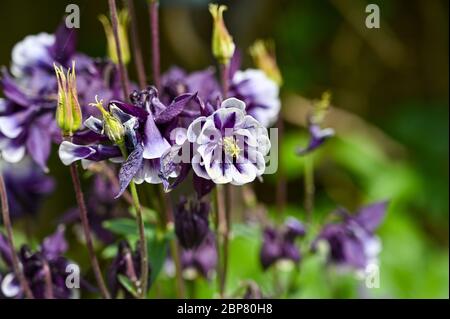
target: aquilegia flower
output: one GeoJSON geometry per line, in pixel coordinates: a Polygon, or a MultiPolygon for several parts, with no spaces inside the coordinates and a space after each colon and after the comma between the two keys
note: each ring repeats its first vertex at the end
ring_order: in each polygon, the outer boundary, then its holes
{"type": "Polygon", "coordinates": [[[289,218],[281,229],[276,229],[272,227],[266,227],[263,236],[263,242],[260,253],[260,260],[264,271],[274,264],[285,261],[290,261],[296,263],[300,262],[301,256],[299,248],[296,246],[295,241],[298,237],[303,237],[305,234],[305,228],[303,224],[294,218],[289,218]]]}
{"type": "Polygon", "coordinates": [[[313,114],[308,117],[308,129],[310,137],[307,147],[297,148],[297,155],[305,155],[313,151],[318,148],[336,133],[334,131],[332,128],[321,128],[321,125],[326,114],[330,106],[330,102],[331,96],[329,92],[324,92],[320,101],[316,102],[314,106],[313,114]]]}
{"type": "Polygon", "coordinates": [[[4,160],[14,163],[19,162],[27,153],[43,170],[47,170],[47,161],[50,151],[52,142],[59,143],[61,138],[54,116],[57,103],[57,82],[54,73],[53,63],[68,69],[74,60],[77,65],[77,86],[80,105],[84,108],[91,102],[96,94],[100,94],[106,100],[120,97],[120,83],[116,68],[112,62],[96,60],[75,51],[76,37],[74,31],[67,29],[63,23],[54,34],[41,33],[37,35],[29,36],[15,46],[12,53],[12,61],[10,72],[3,68],[1,84],[5,98],[0,100],[0,152],[4,160]]]}
{"type": "Polygon", "coordinates": [[[205,278],[210,279],[217,265],[218,259],[218,254],[215,239],[215,235],[210,231],[199,246],[193,249],[186,249],[182,251],[181,258],[181,262],[182,264],[184,277],[188,279],[194,279],[199,274],[205,278]]]}
{"type": "MultiPolygon", "coordinates": [[[[35,298],[41,299],[46,297],[45,291],[50,288],[54,298],[61,299],[65,299],[74,297],[75,291],[66,286],[66,279],[69,273],[65,269],[71,262],[62,255],[68,250],[68,245],[64,237],[64,227],[59,227],[57,231],[52,235],[44,239],[38,251],[33,252],[26,246],[22,246],[19,255],[20,261],[23,267],[25,277],[35,298]],[[47,278],[51,278],[51,287],[47,286],[47,278]]],[[[24,294],[15,275],[12,271],[12,266],[11,251],[6,239],[1,233],[0,235],[0,255],[7,266],[9,267],[11,272],[5,275],[0,285],[1,291],[4,296],[8,298],[22,298],[24,294]]]]}
{"type": "Polygon", "coordinates": [[[270,141],[268,137],[267,129],[251,116],[247,115],[245,111],[245,103],[235,98],[230,98],[222,102],[221,107],[208,117],[199,117],[188,127],[187,138],[194,145],[194,154],[192,160],[192,166],[195,174],[205,179],[210,180],[217,184],[230,183],[234,185],[242,185],[253,181],[264,173],[265,167],[265,161],[264,156],[270,151],[270,141]]]}
{"type": "Polygon", "coordinates": [[[349,266],[358,269],[364,269],[368,264],[377,262],[377,256],[381,249],[381,243],[374,233],[381,223],[385,215],[387,206],[387,202],[383,201],[366,206],[360,209],[354,216],[345,211],[338,211],[344,217],[341,223],[326,225],[312,244],[312,249],[317,251],[319,243],[326,243],[329,262],[341,266],[349,266]]]}
{"type": "Polygon", "coordinates": [[[182,198],[175,212],[175,232],[182,247],[186,249],[190,249],[199,246],[209,232],[209,225],[208,216],[210,208],[208,203],[194,200],[187,200],[186,198],[182,198]]]}
{"type": "Polygon", "coordinates": [[[7,194],[10,212],[13,217],[17,217],[27,215],[35,215],[40,209],[44,199],[53,192],[55,185],[55,180],[51,177],[46,175],[30,158],[27,157],[18,163],[13,164],[0,160],[0,171],[4,178],[7,194]]]}

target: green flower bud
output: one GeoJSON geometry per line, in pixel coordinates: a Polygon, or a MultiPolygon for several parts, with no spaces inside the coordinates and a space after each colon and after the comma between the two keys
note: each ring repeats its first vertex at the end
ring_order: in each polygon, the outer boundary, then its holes
{"type": "Polygon", "coordinates": [[[275,58],[275,51],[273,42],[258,40],[250,47],[249,52],[257,68],[261,69],[267,76],[280,86],[283,84],[283,80],[275,58]]]}
{"type": "Polygon", "coordinates": [[[228,8],[224,5],[210,4],[209,6],[209,10],[213,18],[212,50],[213,55],[217,59],[219,63],[226,65],[228,64],[234,53],[235,49],[235,45],[232,38],[229,33],[224,23],[223,16],[223,12],[228,8]]]}
{"type": "Polygon", "coordinates": [[[103,104],[103,100],[98,101],[98,96],[96,96],[96,103],[89,104],[98,108],[102,114],[103,118],[103,128],[104,132],[109,139],[109,140],[118,145],[122,145],[124,143],[125,133],[125,129],[123,125],[120,120],[115,117],[115,116],[104,109],[103,104]]]}
{"type": "Polygon", "coordinates": [[[325,116],[329,109],[331,105],[331,92],[329,91],[325,91],[322,95],[320,100],[316,101],[314,105],[313,115],[312,120],[314,123],[319,124],[324,120],[325,116]]]}
{"type": "MultiPolygon", "coordinates": [[[[125,65],[129,63],[131,58],[128,38],[127,29],[129,21],[129,15],[127,9],[122,9],[118,15],[118,33],[121,49],[122,58],[125,65]]],[[[109,19],[103,14],[98,17],[104,28],[107,40],[108,50],[108,55],[113,62],[117,65],[119,63],[118,58],[116,46],[115,39],[111,23],[109,19]]]]}
{"type": "Polygon", "coordinates": [[[63,135],[70,136],[81,127],[82,121],[82,115],[80,106],[78,100],[76,82],[75,62],[73,60],[71,69],[70,67],[65,75],[63,67],[58,67],[55,63],[54,65],[58,86],[58,103],[56,111],[56,121],[59,127],[61,128],[63,135]]]}

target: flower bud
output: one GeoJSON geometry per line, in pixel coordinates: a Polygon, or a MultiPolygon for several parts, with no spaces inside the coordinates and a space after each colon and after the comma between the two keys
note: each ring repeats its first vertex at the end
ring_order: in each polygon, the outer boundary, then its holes
{"type": "Polygon", "coordinates": [[[78,100],[76,82],[75,63],[73,60],[72,64],[72,68],[68,68],[66,75],[62,66],[58,67],[55,63],[54,65],[58,86],[58,103],[56,111],[56,122],[61,129],[64,135],[71,135],[80,128],[82,121],[82,115],[80,106],[78,100]]]}
{"type": "Polygon", "coordinates": [[[312,123],[314,124],[318,124],[322,123],[328,110],[329,110],[331,103],[331,92],[329,91],[325,91],[322,95],[320,100],[316,102],[315,102],[314,106],[313,115],[311,119],[312,123]]]}
{"type": "Polygon", "coordinates": [[[182,198],[175,213],[175,232],[180,243],[183,248],[188,249],[198,247],[203,241],[209,230],[208,218],[209,206],[206,202],[188,201],[182,198]]]}
{"type": "MultiPolygon", "coordinates": [[[[127,10],[124,9],[119,12],[118,19],[118,33],[120,44],[121,53],[124,64],[128,64],[131,58],[130,53],[128,37],[127,32],[127,28],[129,20],[129,15],[127,10]]],[[[119,63],[118,58],[116,44],[114,35],[110,20],[104,15],[99,15],[98,18],[103,25],[105,32],[107,40],[108,50],[108,54],[110,58],[116,65],[119,63]]]]}
{"type": "Polygon", "coordinates": [[[109,140],[118,145],[124,144],[125,133],[125,129],[121,121],[115,117],[110,113],[103,108],[103,100],[98,101],[98,96],[96,96],[96,103],[89,104],[98,108],[102,114],[103,118],[103,126],[104,132],[109,139],[109,140]]]}
{"type": "Polygon", "coordinates": [[[250,48],[249,51],[257,68],[261,69],[267,76],[280,86],[284,83],[279,69],[276,60],[274,51],[274,46],[273,42],[265,42],[261,40],[257,40],[250,48]]]}
{"type": "Polygon", "coordinates": [[[213,18],[212,50],[213,55],[218,61],[221,64],[227,65],[232,57],[234,53],[235,49],[235,45],[232,38],[228,32],[223,20],[223,12],[228,8],[224,5],[210,4],[209,6],[209,10],[213,18]]]}

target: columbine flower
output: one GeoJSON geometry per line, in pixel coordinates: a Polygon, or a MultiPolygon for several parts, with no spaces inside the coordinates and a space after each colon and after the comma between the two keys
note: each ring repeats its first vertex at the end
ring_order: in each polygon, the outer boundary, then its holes
{"type": "MultiPolygon", "coordinates": [[[[179,115],[195,95],[191,94],[184,94],[176,98],[167,106],[159,101],[156,89],[151,87],[140,92],[135,91],[131,96],[132,104],[116,100],[110,102],[107,110],[103,108],[101,101],[97,101],[96,106],[102,110],[103,120],[91,116],[85,122],[85,126],[90,129],[95,136],[85,134],[84,139],[80,134],[74,142],[63,141],[59,149],[59,157],[65,165],[70,165],[73,161],[81,160],[85,167],[92,161],[102,161],[108,159],[123,163],[119,173],[121,189],[117,196],[121,195],[131,181],[139,184],[145,181],[149,183],[158,184],[162,182],[161,173],[160,158],[171,146],[162,133],[160,127],[167,125],[179,115]],[[125,148],[128,155],[125,161],[122,156],[121,148],[125,148]],[[113,142],[112,146],[108,141],[113,142]]],[[[176,177],[173,173],[170,177],[176,177]]]]}
{"type": "Polygon", "coordinates": [[[209,227],[208,216],[210,207],[208,203],[193,200],[189,200],[182,198],[175,213],[175,232],[182,247],[186,249],[190,249],[199,246],[209,231],[209,227]]]}
{"type": "Polygon", "coordinates": [[[208,117],[201,117],[192,122],[188,129],[187,136],[189,142],[193,143],[195,148],[192,165],[195,174],[204,179],[211,180],[217,184],[230,183],[234,185],[241,185],[251,182],[264,173],[265,167],[264,156],[268,153],[270,146],[267,130],[256,120],[245,113],[245,103],[235,98],[231,98],[222,102],[221,107],[208,117]]]}
{"type": "Polygon", "coordinates": [[[260,253],[260,260],[264,270],[277,263],[282,263],[286,261],[295,263],[299,262],[301,258],[300,251],[295,244],[295,240],[299,237],[303,237],[305,234],[305,229],[302,223],[295,219],[291,218],[290,217],[281,230],[278,230],[272,227],[267,227],[264,231],[263,242],[260,253]]]}
{"type": "MultiPolygon", "coordinates": [[[[4,160],[14,163],[20,161],[27,153],[44,170],[48,170],[46,165],[52,142],[60,143],[61,135],[55,121],[54,114],[57,103],[58,84],[54,74],[53,63],[68,69],[71,65],[72,61],[76,61],[78,72],[76,82],[78,91],[79,103],[82,107],[86,107],[93,99],[95,94],[99,94],[108,101],[121,95],[119,77],[112,63],[93,59],[75,51],[76,34],[62,24],[54,35],[42,33],[36,36],[29,36],[14,47],[12,57],[11,74],[3,68],[1,83],[5,99],[0,99],[0,152],[4,160]]],[[[84,112],[87,117],[90,112],[84,112]]]]}
{"type": "Polygon", "coordinates": [[[111,292],[114,297],[117,297],[120,292],[123,292],[126,298],[130,298],[133,297],[127,289],[122,283],[119,278],[120,276],[124,276],[132,283],[138,286],[141,272],[141,258],[138,247],[134,252],[127,241],[121,241],[118,246],[118,250],[117,255],[111,264],[108,275],[109,279],[109,285],[111,289],[111,292]]]}
{"type": "Polygon", "coordinates": [[[196,248],[188,250],[183,250],[181,256],[181,261],[183,269],[183,274],[186,279],[195,279],[199,274],[205,278],[210,279],[217,265],[218,259],[217,249],[215,241],[215,237],[213,233],[209,232],[200,245],[196,248]]]}
{"type": "MultiPolygon", "coordinates": [[[[74,297],[74,292],[66,286],[66,278],[68,274],[65,269],[70,262],[62,255],[68,250],[68,245],[64,238],[64,227],[59,227],[57,231],[52,235],[44,239],[44,240],[37,252],[32,252],[27,246],[23,246],[20,251],[19,257],[22,265],[25,277],[35,298],[45,298],[47,264],[49,269],[52,284],[51,288],[53,292],[53,296],[58,299],[65,299],[74,297]]],[[[24,294],[13,272],[5,275],[0,285],[3,295],[9,298],[22,298],[24,294]]],[[[0,255],[7,266],[12,270],[11,255],[11,251],[4,237],[0,233],[0,255]]]]}
{"type": "Polygon", "coordinates": [[[314,111],[312,115],[308,117],[308,128],[310,136],[309,144],[304,148],[300,148],[296,151],[298,155],[305,155],[313,151],[319,147],[331,137],[334,136],[335,132],[332,128],[328,128],[322,129],[321,125],[325,116],[329,109],[331,96],[329,92],[324,92],[320,101],[316,102],[314,105],[314,111]]]}
{"type": "Polygon", "coordinates": [[[29,157],[16,164],[11,164],[0,160],[0,171],[4,178],[6,187],[11,216],[16,217],[27,215],[35,215],[41,207],[44,199],[54,190],[55,183],[54,179],[44,174],[34,162],[29,157]]]}
{"type": "Polygon", "coordinates": [[[219,63],[224,64],[228,64],[234,53],[235,49],[235,45],[232,38],[228,32],[228,31],[223,20],[223,12],[228,8],[224,5],[210,4],[209,6],[209,10],[213,18],[212,48],[212,52],[215,57],[219,63]]]}
{"type": "Polygon", "coordinates": [[[355,215],[351,215],[344,211],[339,211],[344,219],[341,223],[326,225],[312,244],[313,252],[319,248],[320,243],[325,243],[327,248],[329,262],[341,266],[349,266],[358,269],[363,269],[369,264],[377,261],[377,256],[381,249],[381,245],[379,240],[374,234],[375,230],[378,228],[385,216],[387,206],[387,202],[379,202],[361,208],[355,215]]]}

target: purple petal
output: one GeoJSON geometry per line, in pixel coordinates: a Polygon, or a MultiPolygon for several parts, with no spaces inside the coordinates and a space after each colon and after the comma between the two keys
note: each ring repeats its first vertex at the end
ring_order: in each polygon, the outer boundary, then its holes
{"type": "Polygon", "coordinates": [[[198,197],[198,199],[200,199],[211,192],[215,185],[215,184],[212,180],[208,180],[198,176],[199,175],[193,174],[193,185],[198,197]]]}
{"type": "Polygon", "coordinates": [[[148,114],[145,126],[144,145],[144,150],[143,157],[147,159],[154,159],[159,158],[163,155],[165,151],[170,148],[170,145],[165,138],[162,137],[161,133],[157,127],[151,114],[148,114]]]}
{"type": "Polygon", "coordinates": [[[169,122],[180,114],[192,99],[196,97],[196,94],[184,94],[175,98],[175,100],[164,110],[157,115],[155,117],[155,122],[158,124],[163,124],[169,122]]]}
{"type": "Polygon", "coordinates": [[[49,131],[47,127],[43,127],[37,123],[35,125],[31,125],[29,129],[29,133],[26,144],[28,152],[34,161],[40,166],[43,171],[47,171],[47,161],[50,154],[51,148],[51,136],[49,131]]]}
{"type": "Polygon", "coordinates": [[[355,219],[360,225],[368,231],[373,233],[379,226],[383,220],[385,216],[388,203],[387,201],[382,201],[369,205],[365,206],[359,210],[355,219]]]}
{"type": "Polygon", "coordinates": [[[120,187],[120,191],[115,197],[116,199],[120,197],[126,189],[133,178],[142,166],[143,159],[142,154],[143,156],[143,148],[138,144],[134,151],[129,155],[127,159],[122,165],[119,172],[120,187]]]}
{"type": "Polygon", "coordinates": [[[65,231],[65,227],[61,225],[54,234],[49,236],[44,239],[42,244],[41,251],[46,259],[53,260],[57,259],[60,255],[64,254],[68,249],[68,244],[66,240],[64,235],[65,231]]]}

